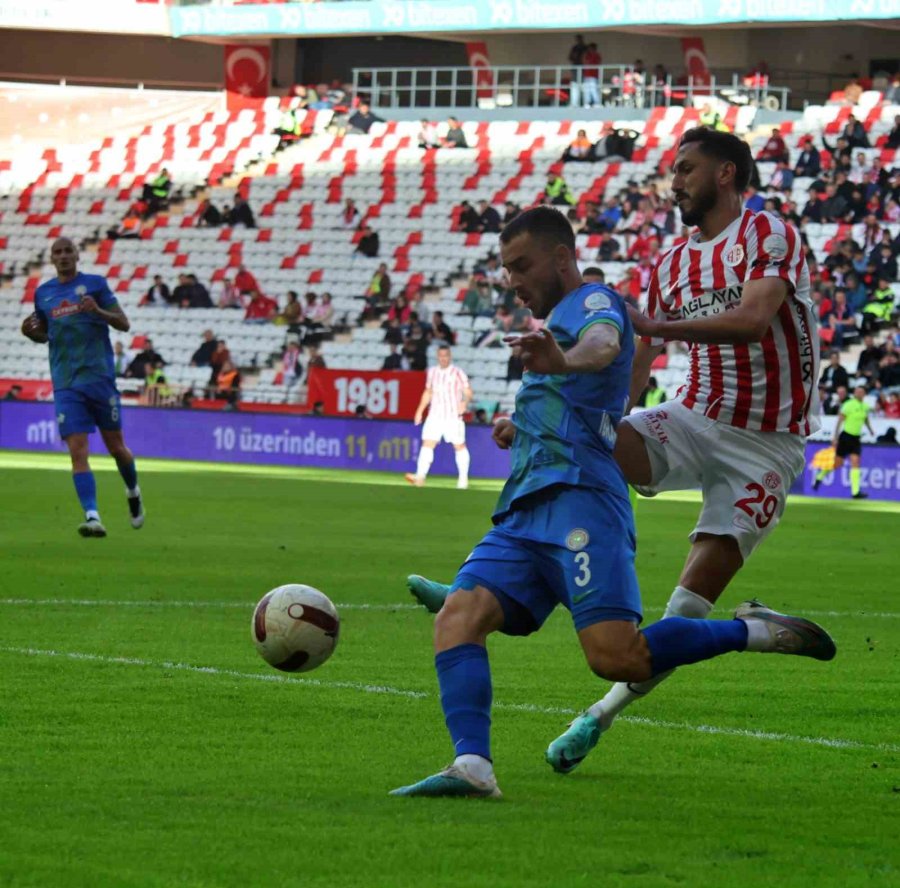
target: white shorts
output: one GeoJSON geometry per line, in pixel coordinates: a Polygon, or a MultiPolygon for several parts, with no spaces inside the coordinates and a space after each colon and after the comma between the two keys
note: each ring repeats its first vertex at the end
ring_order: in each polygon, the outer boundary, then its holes
{"type": "Polygon", "coordinates": [[[430,415],[425,419],[422,429],[422,440],[439,442],[443,440],[450,444],[457,446],[465,444],[465,424],[462,418],[448,420],[437,416],[430,415]]]}
{"type": "Polygon", "coordinates": [[[663,491],[701,488],[704,503],[698,521],[690,537],[692,543],[700,533],[733,536],[745,561],[777,525],[784,511],[787,493],[805,466],[805,440],[798,436],[781,432],[761,432],[737,428],[711,419],[674,401],[624,418],[644,439],[652,469],[652,483],[646,487],[637,487],[638,492],[651,496],[663,491]]]}

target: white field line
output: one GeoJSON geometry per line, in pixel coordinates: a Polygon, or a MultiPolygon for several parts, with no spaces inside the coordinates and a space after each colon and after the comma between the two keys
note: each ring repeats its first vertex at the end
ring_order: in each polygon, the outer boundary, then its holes
{"type": "MultiPolygon", "coordinates": [[[[254,607],[253,603],[230,601],[141,600],[81,599],[52,599],[2,598],[0,602],[0,606],[63,606],[86,607],[191,608],[241,608],[250,610],[254,607]]],[[[799,611],[802,616],[845,618],[867,618],[900,619],[900,612],[883,612],[816,610],[805,610],[799,611]]],[[[411,610],[424,610],[421,606],[413,602],[397,603],[335,603],[339,610],[384,611],[411,610]]],[[[646,612],[657,613],[662,612],[663,607],[645,607],[646,612]]],[[[728,611],[723,609],[723,616],[728,611]]]]}
{"type": "MultiPolygon", "coordinates": [[[[289,676],[272,672],[250,673],[210,666],[204,666],[166,661],[156,661],[139,658],[115,657],[86,653],[30,648],[2,646],[0,652],[23,656],[53,658],[110,665],[132,666],[184,672],[253,681],[345,690],[425,700],[437,699],[433,693],[365,683],[289,676]]],[[[846,739],[797,735],[775,732],[656,720],[642,717],[620,716],[621,721],[648,727],[784,743],[813,745],[826,748],[894,752],[900,752],[900,745],[885,743],[870,743],[846,739]]],[[[503,711],[526,712],[570,717],[579,713],[576,709],[500,702],[494,704],[494,708],[503,711]]]]}

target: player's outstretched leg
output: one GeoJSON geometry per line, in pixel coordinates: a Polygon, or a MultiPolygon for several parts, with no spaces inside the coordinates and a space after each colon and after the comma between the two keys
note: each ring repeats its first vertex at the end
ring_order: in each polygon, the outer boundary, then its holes
{"type": "Polygon", "coordinates": [[[488,656],[484,643],[487,635],[503,626],[503,613],[498,601],[487,589],[473,584],[473,588],[457,590],[435,621],[435,662],[446,725],[453,741],[456,757],[450,766],[413,784],[394,789],[390,795],[417,797],[467,797],[496,798],[501,796],[493,771],[490,750],[490,733],[492,689],[488,656]]]}
{"type": "Polygon", "coordinates": [[[102,431],[103,439],[111,456],[115,459],[117,467],[126,487],[126,493],[132,527],[139,530],[144,525],[145,515],[142,498],[137,476],[136,464],[133,454],[126,445],[121,430],[116,430],[102,431]]]}
{"type": "MultiPolygon", "coordinates": [[[[805,618],[777,613],[757,601],[748,601],[739,606],[732,620],[694,620],[678,617],[661,620],[642,631],[648,662],[642,665],[639,658],[632,658],[633,677],[628,676],[629,680],[642,682],[668,674],[676,668],[716,657],[726,653],[744,651],[798,655],[825,661],[833,659],[836,653],[836,646],[826,631],[819,625],[805,618]]],[[[546,758],[555,770],[565,773],[572,771],[595,744],[599,734],[598,725],[581,716],[564,736],[553,742],[546,758]]],[[[583,637],[582,642],[594,671],[604,677],[609,677],[605,656],[592,657],[583,637]]],[[[614,666],[615,677],[620,679],[622,670],[614,666]]]]}
{"type": "Polygon", "coordinates": [[[413,596],[432,613],[436,614],[440,611],[450,591],[450,586],[430,580],[420,575],[410,575],[407,579],[407,587],[413,596]]]}

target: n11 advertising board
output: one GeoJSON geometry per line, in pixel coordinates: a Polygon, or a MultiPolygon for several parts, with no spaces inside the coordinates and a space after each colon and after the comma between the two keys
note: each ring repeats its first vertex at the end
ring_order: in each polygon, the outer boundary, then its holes
{"type": "MultiPolygon", "coordinates": [[[[123,425],[127,443],[136,456],[199,461],[400,472],[414,471],[421,441],[421,429],[410,422],[231,412],[123,407],[123,425]]],[[[0,402],[0,448],[29,451],[62,452],[66,446],[59,438],[53,404],[34,402],[0,402]]],[[[505,478],[509,470],[509,455],[492,444],[490,427],[472,426],[467,430],[467,444],[472,456],[471,477],[505,478]]],[[[455,475],[457,471],[451,446],[438,446],[432,471],[436,474],[455,475]]],[[[95,432],[90,441],[92,453],[106,453],[100,438],[95,432]]]]}
{"type": "Polygon", "coordinates": [[[426,376],[424,372],[411,371],[395,372],[382,371],[336,370],[313,368],[310,372],[308,383],[308,405],[322,402],[324,413],[329,416],[353,416],[359,406],[363,406],[371,417],[381,419],[412,419],[425,386],[426,376]]]}
{"type": "MultiPolygon", "coordinates": [[[[124,407],[123,418],[127,443],[137,456],[215,462],[401,472],[413,471],[421,443],[421,429],[410,422],[266,414],[124,407]]],[[[64,452],[66,447],[59,438],[53,404],[44,402],[0,402],[0,448],[25,451],[64,452]]],[[[873,499],[900,501],[900,447],[864,445],[862,456],[862,489],[873,499]]],[[[468,426],[467,435],[472,477],[505,479],[509,471],[509,451],[500,451],[492,441],[490,426],[468,426]]],[[[843,498],[850,497],[849,464],[825,479],[818,496],[843,498]]],[[[811,495],[815,472],[810,466],[813,457],[827,443],[809,441],[806,452],[807,467],[790,492],[811,495]]],[[[454,476],[456,469],[451,446],[438,445],[432,472],[454,476]]],[[[91,452],[105,452],[98,434],[91,437],[91,452]]]]}

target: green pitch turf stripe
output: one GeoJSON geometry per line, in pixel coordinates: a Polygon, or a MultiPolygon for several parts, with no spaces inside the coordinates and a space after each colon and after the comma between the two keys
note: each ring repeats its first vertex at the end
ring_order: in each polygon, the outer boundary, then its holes
{"type": "MultiPolygon", "coordinates": [[[[140,658],[116,657],[79,652],[3,646],[0,653],[36,657],[55,658],[109,665],[134,666],[264,682],[294,684],[319,688],[347,690],[425,700],[432,700],[435,696],[430,693],[381,685],[285,676],[275,673],[257,673],[167,661],[157,661],[140,658]]],[[[632,716],[619,716],[620,721],[643,726],[749,739],[798,744],[806,744],[835,749],[861,749],[894,752],[900,752],[900,744],[876,744],[847,739],[793,735],[783,733],[664,721],[632,716]]],[[[530,713],[571,716],[578,713],[573,709],[501,702],[493,704],[495,709],[530,713]]]]}

